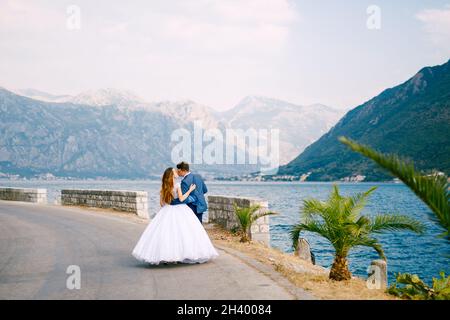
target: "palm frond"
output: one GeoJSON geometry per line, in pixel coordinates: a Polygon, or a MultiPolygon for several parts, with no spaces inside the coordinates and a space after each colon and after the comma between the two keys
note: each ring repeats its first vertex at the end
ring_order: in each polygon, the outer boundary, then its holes
{"type": "Polygon", "coordinates": [[[248,229],[251,224],[251,218],[252,212],[253,212],[259,209],[260,208],[252,207],[240,207],[238,206],[234,203],[233,205],[235,214],[239,223],[240,228],[244,233],[248,229]]]}
{"type": "Polygon", "coordinates": [[[294,226],[293,226],[290,232],[290,235],[292,242],[294,250],[297,250],[298,246],[298,240],[299,242],[300,235],[303,230],[303,226],[302,224],[298,224],[294,226]]]}
{"type": "Polygon", "coordinates": [[[326,203],[316,199],[305,199],[304,201],[303,199],[303,204],[302,211],[305,218],[309,218],[313,216],[314,215],[321,215],[326,208],[326,203]]]}
{"type": "Polygon", "coordinates": [[[424,224],[419,221],[412,218],[408,216],[402,215],[394,215],[385,214],[381,215],[377,215],[372,219],[370,227],[370,231],[375,233],[379,233],[386,230],[392,231],[403,230],[409,230],[421,234],[424,232],[425,228],[424,224]]]}
{"type": "Polygon", "coordinates": [[[339,140],[353,150],[369,158],[398,178],[410,188],[431,210],[435,214],[431,217],[438,222],[446,230],[446,234],[450,239],[450,203],[449,205],[450,196],[447,179],[446,175],[437,175],[425,176],[416,171],[412,162],[400,159],[397,155],[380,153],[367,146],[363,145],[344,137],[340,137],[339,140]]]}
{"type": "Polygon", "coordinates": [[[269,211],[265,211],[255,214],[252,215],[252,223],[259,219],[260,218],[266,216],[272,215],[276,215],[278,214],[277,212],[269,211]]]}
{"type": "Polygon", "coordinates": [[[277,214],[276,212],[261,210],[261,206],[258,204],[252,205],[245,207],[239,207],[235,202],[233,204],[235,215],[237,219],[238,225],[241,231],[242,236],[241,241],[246,242],[251,239],[250,231],[251,227],[255,221],[262,217],[269,215],[273,215],[277,214]]]}
{"type": "Polygon", "coordinates": [[[353,219],[357,219],[366,205],[368,197],[377,189],[377,187],[373,187],[368,190],[369,191],[358,193],[356,195],[349,197],[349,202],[351,209],[349,213],[353,219]]]}
{"type": "Polygon", "coordinates": [[[356,222],[350,222],[345,224],[345,229],[350,235],[354,237],[358,237],[369,232],[370,221],[371,220],[364,216],[360,216],[356,222]]]}
{"type": "Polygon", "coordinates": [[[378,241],[377,239],[369,237],[365,236],[367,237],[360,237],[354,240],[357,240],[351,244],[354,246],[364,246],[373,248],[378,254],[381,259],[386,260],[386,258],[384,252],[381,245],[378,241]]]}
{"type": "Polygon", "coordinates": [[[325,225],[317,221],[310,221],[307,223],[300,223],[293,226],[290,232],[291,238],[293,245],[294,248],[296,249],[298,245],[298,241],[301,232],[306,231],[319,234],[320,235],[331,242],[331,238],[325,225]]]}

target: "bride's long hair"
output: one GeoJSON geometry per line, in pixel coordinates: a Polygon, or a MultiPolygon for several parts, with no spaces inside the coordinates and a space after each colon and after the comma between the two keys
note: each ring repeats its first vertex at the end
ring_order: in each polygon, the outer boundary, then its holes
{"type": "Polygon", "coordinates": [[[174,174],[173,169],[174,168],[170,167],[165,170],[163,175],[162,178],[162,184],[160,194],[162,202],[169,205],[174,198],[173,192],[174,186],[174,174]]]}

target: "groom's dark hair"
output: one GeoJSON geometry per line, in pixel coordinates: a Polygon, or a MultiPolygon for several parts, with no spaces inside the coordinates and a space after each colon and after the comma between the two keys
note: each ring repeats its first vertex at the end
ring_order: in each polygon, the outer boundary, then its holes
{"type": "Polygon", "coordinates": [[[176,165],[177,169],[187,171],[189,171],[189,165],[188,163],[183,161],[184,162],[181,162],[176,165]]]}

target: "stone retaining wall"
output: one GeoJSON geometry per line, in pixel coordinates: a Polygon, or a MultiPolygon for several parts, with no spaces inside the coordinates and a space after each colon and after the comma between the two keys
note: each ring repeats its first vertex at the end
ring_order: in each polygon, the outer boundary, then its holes
{"type": "MultiPolygon", "coordinates": [[[[217,223],[226,229],[231,230],[239,226],[234,210],[233,203],[240,207],[248,207],[257,204],[261,206],[261,211],[268,211],[268,202],[259,199],[213,195],[210,196],[208,196],[208,216],[209,222],[217,223]]],[[[252,240],[261,242],[270,247],[270,232],[269,228],[270,216],[265,216],[258,219],[253,225],[251,229],[251,234],[252,240]]]]}
{"type": "Polygon", "coordinates": [[[109,190],[82,190],[66,189],[61,191],[61,204],[68,206],[72,205],[77,206],[84,206],[102,208],[118,210],[137,214],[141,218],[149,219],[148,210],[148,196],[147,192],[141,191],[109,190]]]}
{"type": "Polygon", "coordinates": [[[19,201],[37,203],[47,203],[47,189],[17,188],[0,187],[0,200],[19,201]]]}

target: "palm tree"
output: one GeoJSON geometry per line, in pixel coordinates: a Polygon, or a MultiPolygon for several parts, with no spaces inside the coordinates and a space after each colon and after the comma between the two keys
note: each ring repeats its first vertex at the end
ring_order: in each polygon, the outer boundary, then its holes
{"type": "Polygon", "coordinates": [[[239,207],[234,203],[233,205],[235,214],[238,220],[240,231],[241,229],[241,242],[249,242],[251,239],[251,235],[250,231],[251,227],[256,220],[260,218],[269,215],[273,215],[277,213],[269,211],[261,211],[261,206],[256,204],[248,207],[239,207]]]}
{"type": "MultiPolygon", "coordinates": [[[[443,227],[446,231],[442,234],[450,241],[450,197],[448,179],[447,175],[437,174],[429,175],[425,176],[416,171],[413,163],[404,160],[393,154],[383,154],[374,150],[367,146],[363,145],[344,137],[340,137],[339,140],[353,150],[372,160],[398,178],[416,194],[431,210],[433,214],[431,218],[443,227]]],[[[433,278],[433,288],[430,288],[421,281],[417,275],[403,274],[398,273],[396,277],[396,282],[389,288],[388,292],[397,296],[405,298],[424,299],[449,299],[450,295],[450,277],[445,277],[445,273],[441,273],[441,279],[433,278]],[[397,284],[401,285],[402,287],[397,287],[397,284]]]]}
{"type": "Polygon", "coordinates": [[[377,188],[374,187],[365,192],[346,197],[340,194],[338,186],[334,185],[331,193],[327,201],[320,201],[316,199],[308,199],[303,201],[302,214],[301,222],[293,227],[291,231],[291,236],[294,248],[297,249],[298,242],[301,232],[307,231],[316,233],[328,240],[334,248],[335,252],[335,257],[328,278],[339,281],[351,279],[351,274],[348,267],[347,257],[351,249],[357,246],[365,246],[373,248],[382,259],[386,260],[382,247],[376,238],[372,237],[372,234],[385,231],[408,230],[419,233],[423,232],[424,227],[421,223],[407,216],[401,215],[378,215],[371,218],[361,215],[363,209],[369,196],[377,188]]]}
{"type": "Polygon", "coordinates": [[[353,150],[372,160],[398,178],[406,185],[430,208],[433,213],[432,219],[438,223],[446,230],[443,235],[450,241],[450,195],[448,187],[448,177],[444,174],[436,174],[425,176],[416,171],[413,163],[400,159],[397,155],[391,154],[383,154],[378,152],[367,146],[360,144],[345,137],[340,137],[339,140],[353,150]]]}

